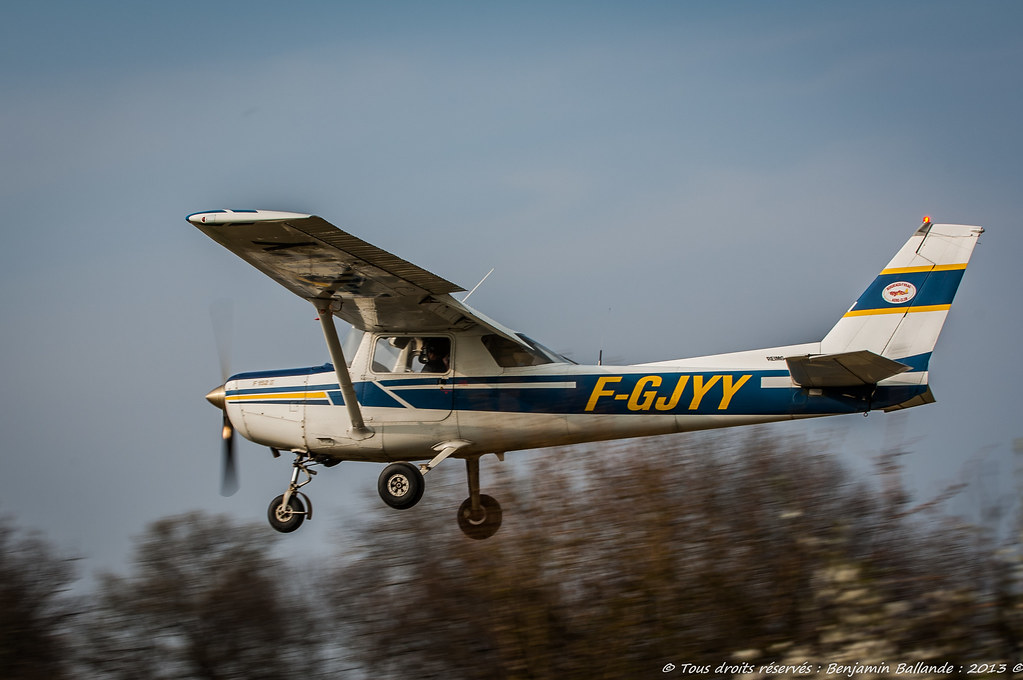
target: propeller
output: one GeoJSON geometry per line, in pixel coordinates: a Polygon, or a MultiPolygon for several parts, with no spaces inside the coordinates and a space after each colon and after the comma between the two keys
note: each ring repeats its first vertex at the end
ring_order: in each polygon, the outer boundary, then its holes
{"type": "Polygon", "coordinates": [[[224,496],[231,496],[238,490],[239,486],[235,460],[235,451],[236,449],[233,429],[225,411],[222,435],[223,441],[222,454],[223,466],[222,471],[221,494],[224,496]]]}
{"type": "Polygon", "coordinates": [[[233,307],[230,302],[221,300],[213,304],[210,311],[223,383],[206,394],[206,400],[223,411],[222,440],[222,457],[221,496],[231,496],[238,490],[239,486],[235,458],[236,447],[234,437],[234,430],[226,410],[226,383],[230,375],[229,360],[233,319],[233,307]]]}

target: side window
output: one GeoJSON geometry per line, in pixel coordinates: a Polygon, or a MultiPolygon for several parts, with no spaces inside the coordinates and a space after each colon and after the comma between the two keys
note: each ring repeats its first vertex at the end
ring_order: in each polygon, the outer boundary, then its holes
{"type": "Polygon", "coordinates": [[[372,370],[377,373],[447,373],[450,369],[450,341],[447,337],[379,336],[375,343],[372,365],[372,370]]]}
{"type": "Polygon", "coordinates": [[[533,366],[551,363],[553,361],[539,351],[514,342],[502,336],[492,334],[481,337],[483,344],[499,366],[504,368],[533,366]]]}

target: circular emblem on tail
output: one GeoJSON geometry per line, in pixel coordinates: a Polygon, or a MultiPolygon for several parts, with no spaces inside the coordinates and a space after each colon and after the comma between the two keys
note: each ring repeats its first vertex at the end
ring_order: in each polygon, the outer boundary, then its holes
{"type": "Polygon", "coordinates": [[[886,302],[893,304],[902,304],[908,302],[914,298],[917,292],[916,287],[912,284],[904,281],[900,281],[887,285],[882,292],[882,296],[886,302]]]}

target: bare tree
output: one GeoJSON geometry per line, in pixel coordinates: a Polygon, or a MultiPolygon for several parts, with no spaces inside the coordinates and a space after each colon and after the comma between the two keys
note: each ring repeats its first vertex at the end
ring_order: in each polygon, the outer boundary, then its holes
{"type": "Polygon", "coordinates": [[[292,673],[309,674],[318,670],[316,623],[312,608],[289,588],[288,568],[270,556],[270,533],[265,528],[238,524],[225,517],[214,517],[194,513],[158,521],[151,526],[138,544],[131,575],[125,576],[106,575],[99,589],[96,606],[84,635],[83,663],[93,674],[113,678],[280,678],[292,673]]]}
{"type": "Polygon", "coordinates": [[[68,657],[67,632],[76,612],[76,605],[67,595],[67,590],[75,578],[72,559],[57,556],[51,547],[38,536],[18,532],[6,521],[0,525],[0,664],[4,677],[22,680],[69,677],[64,661],[68,657]]]}
{"type": "Polygon", "coordinates": [[[810,441],[714,434],[684,438],[671,437],[601,447],[598,456],[581,446],[535,461],[528,476],[516,477],[505,469],[488,474],[506,509],[504,527],[490,540],[475,543],[454,530],[451,512],[462,492],[460,479],[439,484],[436,476],[422,505],[413,512],[383,512],[365,525],[333,578],[336,615],[349,632],[353,658],[373,675],[460,678],[627,678],[648,676],[673,661],[716,666],[731,659],[799,664],[810,658],[883,662],[895,655],[922,660],[1001,651],[1002,619],[991,613],[989,588],[975,579],[978,570],[999,567],[972,542],[970,531],[937,518],[908,512],[909,500],[897,478],[897,455],[886,455],[881,489],[854,478],[810,441]]]}
{"type": "MultiPolygon", "coordinates": [[[[346,532],[350,539],[331,561],[273,557],[271,540],[280,538],[265,527],[196,513],[156,521],[140,538],[127,575],[106,575],[90,599],[67,597],[74,563],[56,555],[40,538],[0,528],[0,666],[9,678],[220,678],[338,677],[338,670],[358,668],[360,677],[483,678],[645,678],[674,662],[703,666],[714,677],[742,674],[740,662],[798,667],[808,661],[869,664],[901,659],[935,664],[1016,658],[1023,623],[1019,543],[994,545],[982,531],[939,513],[941,500],[914,505],[901,480],[900,451],[880,452],[877,483],[852,477],[814,441],[714,434],[560,450],[523,465],[487,466],[488,492],[498,495],[507,511],[501,532],[486,541],[469,541],[454,526],[454,509],[464,495],[464,481],[454,466],[431,473],[431,493],[411,512],[382,509],[346,532]]],[[[770,677],[799,677],[796,670],[770,677]]]]}

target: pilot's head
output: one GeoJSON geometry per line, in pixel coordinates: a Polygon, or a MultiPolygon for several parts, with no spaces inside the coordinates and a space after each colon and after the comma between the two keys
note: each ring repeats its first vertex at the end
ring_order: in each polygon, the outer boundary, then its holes
{"type": "Polygon", "coordinates": [[[424,353],[427,357],[439,359],[449,355],[449,341],[444,338],[429,338],[424,344],[424,353]]]}

